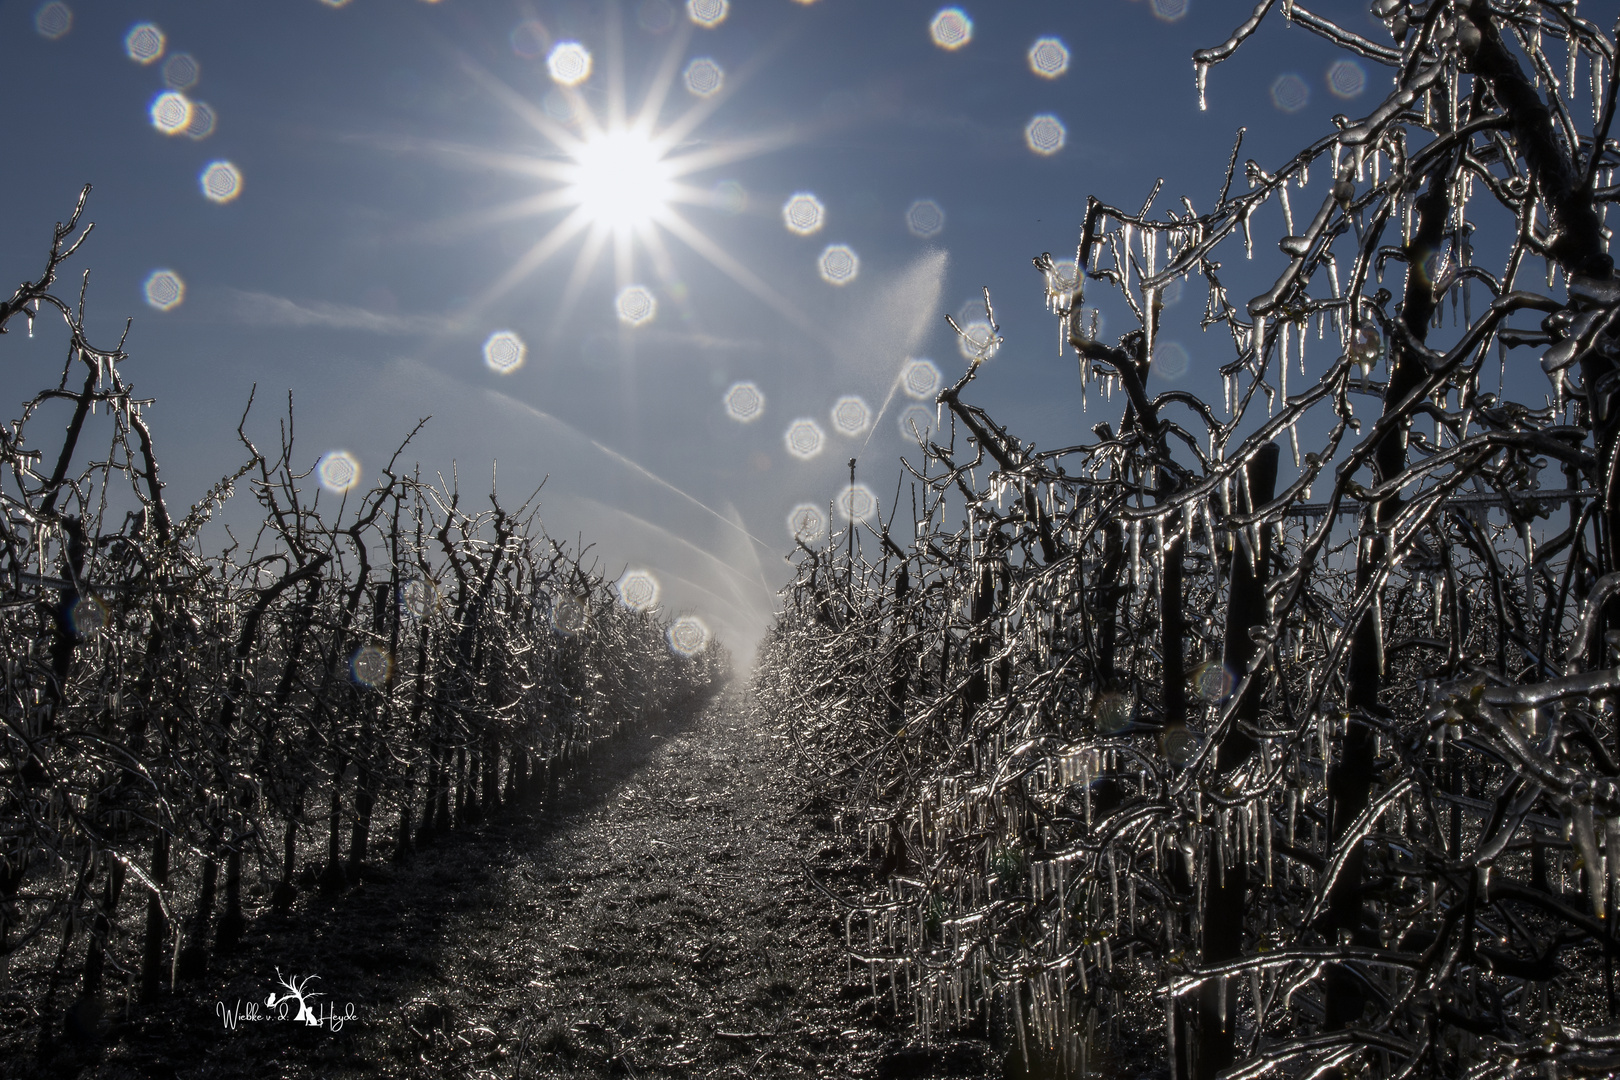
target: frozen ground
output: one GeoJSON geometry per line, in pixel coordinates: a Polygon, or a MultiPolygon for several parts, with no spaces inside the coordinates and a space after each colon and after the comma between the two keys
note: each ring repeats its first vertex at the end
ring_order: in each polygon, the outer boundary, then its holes
{"type": "Polygon", "coordinates": [[[378,869],[342,897],[308,896],[288,918],[258,917],[238,954],[216,960],[214,974],[154,1008],[110,1015],[99,1046],[65,1047],[49,1064],[12,1054],[0,1066],[9,1073],[117,1077],[633,1077],[865,1077],[999,1074],[985,1045],[970,1042],[926,1049],[904,1046],[885,992],[874,1001],[864,968],[846,969],[841,919],[806,878],[807,869],[840,892],[851,892],[869,870],[848,846],[834,839],[819,799],[793,768],[783,734],[762,726],[733,695],[683,723],[612,742],[547,803],[452,837],[400,868],[378,869]],[[287,978],[313,976],[314,1012],[355,1016],[336,1030],[281,1020],[245,1021],[229,1031],[219,1015],[287,992],[275,982],[278,971],[287,978]]]}

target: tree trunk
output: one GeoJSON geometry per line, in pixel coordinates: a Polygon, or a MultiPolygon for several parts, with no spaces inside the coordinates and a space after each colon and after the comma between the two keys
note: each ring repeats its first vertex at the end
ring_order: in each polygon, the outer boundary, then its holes
{"type": "MultiPolygon", "coordinates": [[[[1238,685],[1258,650],[1249,630],[1267,623],[1265,589],[1270,577],[1270,528],[1260,527],[1258,546],[1243,542],[1243,532],[1234,528],[1222,660],[1225,676],[1238,685]]],[[[1205,882],[1202,964],[1206,967],[1238,958],[1242,953],[1247,894],[1246,866],[1226,866],[1205,882]]],[[[1193,1075],[1199,1080],[1210,1080],[1233,1063],[1237,986],[1221,979],[1200,988],[1196,1063],[1193,1075]]],[[[1257,723],[1264,686],[1261,668],[1235,707],[1233,719],[1215,750],[1217,775],[1227,777],[1248,762],[1256,750],[1255,740],[1238,726],[1257,723]]],[[[1248,497],[1239,501],[1239,512],[1247,514],[1273,498],[1280,449],[1273,443],[1265,445],[1246,467],[1248,497]]],[[[1216,866],[1220,855],[1214,840],[1206,846],[1206,865],[1216,866]]]]}
{"type": "MultiPolygon", "coordinates": [[[[154,1001],[161,991],[165,952],[168,935],[168,924],[159,895],[155,892],[148,897],[141,975],[141,999],[146,1002],[154,1001]]],[[[153,883],[160,888],[167,884],[169,864],[169,839],[167,833],[160,828],[154,835],[151,849],[150,876],[153,883]]]]}

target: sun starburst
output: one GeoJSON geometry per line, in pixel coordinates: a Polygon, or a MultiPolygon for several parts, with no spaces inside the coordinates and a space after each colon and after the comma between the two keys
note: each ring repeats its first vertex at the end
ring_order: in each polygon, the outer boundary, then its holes
{"type": "MultiPolygon", "coordinates": [[[[561,215],[482,292],[473,305],[485,310],[532,278],[541,267],[572,250],[573,266],[558,297],[550,332],[558,335],[579,302],[605,249],[612,248],[615,297],[648,281],[640,276],[649,268],[660,292],[686,307],[691,301],[677,285],[676,267],[666,240],[671,236],[803,330],[818,333],[805,314],[711,237],[684,212],[687,207],[726,209],[713,183],[694,183],[700,174],[788,145],[784,131],[716,141],[694,139],[694,132],[749,76],[759,62],[739,68],[721,87],[665,120],[671,90],[682,78],[681,61],[691,28],[673,37],[635,112],[627,110],[621,44],[611,22],[605,63],[590,57],[581,43],[567,43],[586,55],[571,68],[588,72],[588,82],[555,78],[551,95],[561,95],[565,111],[541,106],[466,57],[463,68],[542,139],[534,153],[504,153],[473,147],[439,147],[466,160],[539,181],[539,192],[458,217],[444,226],[453,229],[510,225],[521,220],[561,215]],[[606,82],[605,95],[593,83],[606,82]]],[[[646,319],[623,320],[628,328],[641,325],[646,319]]]]}

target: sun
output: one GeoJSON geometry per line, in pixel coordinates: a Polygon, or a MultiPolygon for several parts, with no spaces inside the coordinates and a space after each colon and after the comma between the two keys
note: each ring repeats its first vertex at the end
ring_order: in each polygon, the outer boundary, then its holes
{"type": "MultiPolygon", "coordinates": [[[[764,61],[760,56],[726,79],[723,90],[692,91],[697,99],[685,108],[669,108],[669,94],[681,76],[686,37],[677,35],[652,73],[639,109],[627,108],[622,45],[610,23],[606,64],[591,65],[584,44],[564,43],[587,57],[576,64],[585,74],[577,80],[553,78],[557,83],[540,102],[508,85],[469,57],[462,57],[462,69],[538,136],[534,150],[503,151],[446,143],[427,144],[466,163],[486,165],[539,183],[511,201],[477,207],[444,222],[438,229],[508,227],[527,218],[559,216],[460,313],[464,319],[489,308],[553,260],[573,249],[572,268],[550,302],[549,332],[555,339],[578,307],[595,268],[606,252],[612,260],[615,297],[632,288],[651,298],[662,292],[684,319],[695,317],[667,240],[673,239],[813,337],[823,333],[799,308],[705,232],[687,213],[688,207],[703,212],[725,205],[706,172],[792,144],[798,136],[787,126],[716,140],[693,133],[764,61]],[[597,91],[581,84],[601,79],[608,84],[597,91]]],[[[642,305],[637,318],[618,311],[626,328],[645,324],[656,308],[642,305]]]]}
{"type": "Polygon", "coordinates": [[[659,141],[631,127],[598,131],[580,142],[571,152],[578,170],[569,190],[588,223],[618,231],[640,228],[666,217],[675,191],[674,172],[659,141]]]}

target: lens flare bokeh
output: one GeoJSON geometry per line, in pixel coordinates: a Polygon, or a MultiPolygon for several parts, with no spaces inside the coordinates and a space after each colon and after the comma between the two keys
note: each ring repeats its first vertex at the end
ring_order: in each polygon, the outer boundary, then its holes
{"type": "Polygon", "coordinates": [[[821,540],[827,533],[827,523],[825,514],[819,507],[810,503],[801,503],[794,507],[788,516],[787,523],[790,536],[799,542],[809,545],[821,540]]]}
{"type": "Polygon", "coordinates": [[[685,657],[695,657],[703,651],[709,641],[709,630],[702,620],[695,616],[688,615],[675,620],[670,625],[666,632],[666,638],[672,650],[685,657]]]}
{"type": "Polygon", "coordinates": [[[1025,140],[1029,149],[1042,156],[1051,156],[1061,150],[1066,142],[1066,128],[1058,118],[1051,114],[1040,114],[1031,119],[1025,129],[1025,140]]]}
{"type": "Polygon", "coordinates": [[[789,231],[797,235],[806,236],[815,233],[824,225],[825,209],[822,203],[812,192],[796,192],[784,203],[783,212],[784,222],[789,231]]]}
{"type": "Polygon", "coordinates": [[[1033,73],[1043,78],[1054,79],[1066,72],[1070,62],[1070,52],[1061,40],[1055,37],[1044,37],[1037,40],[1028,52],[1029,67],[1033,73]]]}
{"type": "Polygon", "coordinates": [[[214,109],[206,103],[193,100],[190,104],[190,118],[184,134],[192,140],[199,141],[213,135],[217,122],[217,115],[214,109]]]}
{"type": "Polygon", "coordinates": [[[901,380],[902,388],[907,395],[918,400],[931,399],[938,391],[941,380],[941,371],[929,358],[915,358],[908,361],[903,371],[901,380]]]}
{"type": "Polygon", "coordinates": [[[922,199],[913,202],[907,210],[906,221],[908,230],[915,236],[922,238],[930,238],[936,235],[943,229],[945,220],[944,211],[938,203],[930,199],[922,199]]]}
{"type": "Polygon", "coordinates": [[[711,97],[723,87],[724,73],[720,65],[709,57],[701,57],[691,61],[684,70],[683,81],[688,91],[694,95],[703,98],[711,97]]]}
{"type": "Polygon", "coordinates": [[[372,690],[383,690],[392,679],[394,671],[394,660],[388,650],[380,645],[368,643],[357,648],[349,657],[349,671],[353,684],[372,690]]]}
{"type": "Polygon", "coordinates": [[[399,586],[398,602],[403,613],[408,617],[414,619],[424,619],[441,604],[437,585],[429,578],[409,578],[399,586]]]}
{"type": "Polygon", "coordinates": [[[497,330],[489,335],[482,347],[482,352],[486,365],[492,370],[502,374],[509,374],[522,366],[526,358],[526,345],[518,334],[510,330],[497,330]]]}
{"type": "Polygon", "coordinates": [[[656,299],[646,287],[639,285],[629,285],[620,291],[615,301],[615,308],[620,321],[632,327],[640,326],[655,318],[657,307],[656,299]]]}
{"type": "Polygon", "coordinates": [[[217,160],[207,164],[199,175],[199,183],[203,193],[210,201],[223,204],[233,201],[240,193],[242,185],[242,176],[237,167],[229,161],[217,160]]]}
{"type": "Polygon", "coordinates": [[[922,405],[911,405],[902,410],[897,421],[900,432],[903,438],[923,444],[930,438],[937,423],[936,413],[922,405]]]}
{"type": "Polygon", "coordinates": [[[1209,660],[1194,669],[1191,679],[1193,691],[1205,701],[1216,704],[1222,704],[1229,698],[1235,685],[1234,673],[1219,660],[1209,660]]]}
{"type": "Polygon", "coordinates": [[[73,23],[73,14],[68,5],[58,0],[50,0],[37,10],[34,17],[34,25],[37,33],[48,40],[58,40],[71,31],[73,23]]]}
{"type": "Polygon", "coordinates": [[[1151,0],[1151,8],[1155,17],[1164,22],[1177,22],[1186,15],[1189,7],[1189,0],[1151,0]]]}
{"type": "Polygon", "coordinates": [[[862,483],[857,483],[841,489],[835,501],[838,512],[847,522],[868,521],[877,514],[877,503],[876,496],[868,486],[862,483]]]}
{"type": "Polygon", "coordinates": [[[1166,729],[1161,736],[1161,745],[1165,759],[1174,767],[1183,767],[1192,761],[1199,751],[1203,742],[1203,735],[1184,726],[1176,726],[1166,729]]]}
{"type": "Polygon", "coordinates": [[[1364,69],[1356,61],[1348,59],[1340,59],[1330,66],[1327,72],[1326,78],[1330,92],[1335,96],[1342,99],[1350,99],[1359,96],[1366,87],[1366,75],[1364,69]]]}
{"type": "Polygon", "coordinates": [[[91,639],[97,636],[108,624],[111,615],[105,603],[91,593],[78,596],[68,607],[66,613],[68,624],[74,636],[80,639],[91,639]]]}
{"type": "Polygon", "coordinates": [[[158,269],[149,274],[144,283],[143,290],[146,301],[150,306],[160,311],[170,311],[183,301],[185,293],[185,284],[176,272],[166,269],[158,269]]]}
{"type": "Polygon", "coordinates": [[[331,451],[322,458],[318,468],[318,475],[323,486],[329,490],[338,493],[343,493],[353,489],[361,480],[361,470],[357,459],[351,453],[344,451],[331,451]]]}
{"type": "Polygon", "coordinates": [[[578,635],[587,629],[589,622],[589,616],[586,598],[582,596],[564,596],[555,600],[551,610],[551,622],[554,629],[560,633],[570,636],[578,635]]]}
{"type": "Polygon", "coordinates": [[[576,87],[589,78],[592,70],[592,58],[590,52],[578,41],[561,41],[553,47],[547,57],[547,67],[551,78],[561,86],[576,87]]]}
{"type": "Polygon", "coordinates": [[[730,418],[739,422],[747,423],[757,419],[763,414],[765,402],[764,395],[757,385],[751,382],[736,382],[728,389],[724,398],[725,409],[730,418]]]}
{"type": "Polygon", "coordinates": [[[547,52],[550,44],[550,36],[544,25],[536,19],[529,18],[519,22],[509,33],[508,38],[509,44],[514,54],[525,60],[535,60],[547,52]]]}
{"type": "Polygon", "coordinates": [[[1093,720],[1095,728],[1099,733],[1110,734],[1121,731],[1135,720],[1135,703],[1133,698],[1119,690],[1108,690],[1099,694],[1094,705],[1093,720]]]}
{"type": "Polygon", "coordinates": [[[957,50],[970,42],[973,35],[973,22],[960,7],[947,7],[936,13],[930,24],[930,37],[935,45],[947,51],[957,50]]]}
{"type": "Polygon", "coordinates": [[[871,411],[866,402],[858,396],[850,395],[839,398],[831,410],[832,424],[840,434],[851,437],[857,437],[863,434],[870,428],[872,420],[871,411]]]}
{"type": "Polygon", "coordinates": [[[1296,113],[1304,109],[1309,102],[1310,90],[1304,79],[1293,73],[1285,73],[1277,78],[1271,86],[1270,97],[1275,107],[1286,113],[1296,113]]]}
{"type": "Polygon", "coordinates": [[[857,277],[859,270],[859,258],[848,244],[833,244],[826,247],[820,255],[817,265],[822,280],[831,285],[840,286],[846,285],[857,277]]]}
{"type": "Polygon", "coordinates": [[[647,611],[656,605],[660,591],[659,582],[649,570],[628,570],[614,586],[621,604],[634,611],[647,611]]]}
{"type": "Polygon", "coordinates": [[[728,214],[735,215],[741,214],[747,208],[747,191],[739,181],[729,179],[720,181],[713,186],[710,204],[728,214]]]}
{"type": "Polygon", "coordinates": [[[802,460],[809,460],[818,455],[822,449],[825,441],[823,430],[815,420],[808,418],[800,418],[793,421],[786,430],[784,437],[787,449],[796,457],[802,460]]]}
{"type": "Polygon", "coordinates": [[[720,24],[729,14],[729,0],[687,0],[688,16],[693,23],[704,28],[712,28],[720,24]]]}
{"type": "Polygon", "coordinates": [[[170,55],[163,65],[162,72],[164,82],[167,87],[174,90],[188,90],[198,82],[200,75],[200,65],[194,57],[187,53],[178,53],[170,55]]]}
{"type": "Polygon", "coordinates": [[[982,319],[967,322],[961,326],[962,333],[956,337],[959,350],[965,359],[976,362],[990,359],[998,351],[1000,342],[990,323],[982,319]]]}
{"type": "Polygon", "coordinates": [[[185,134],[191,122],[191,103],[184,94],[174,90],[161,92],[155,96],[149,108],[149,115],[152,126],[165,135],[185,134]]]}
{"type": "Polygon", "coordinates": [[[160,59],[163,54],[166,44],[165,36],[156,25],[148,22],[134,24],[126,34],[124,41],[126,55],[132,60],[141,65],[148,65],[160,59]]]}
{"type": "Polygon", "coordinates": [[[1185,375],[1190,359],[1185,348],[1177,342],[1169,340],[1155,342],[1151,362],[1151,373],[1163,379],[1172,381],[1178,380],[1185,375]]]}

